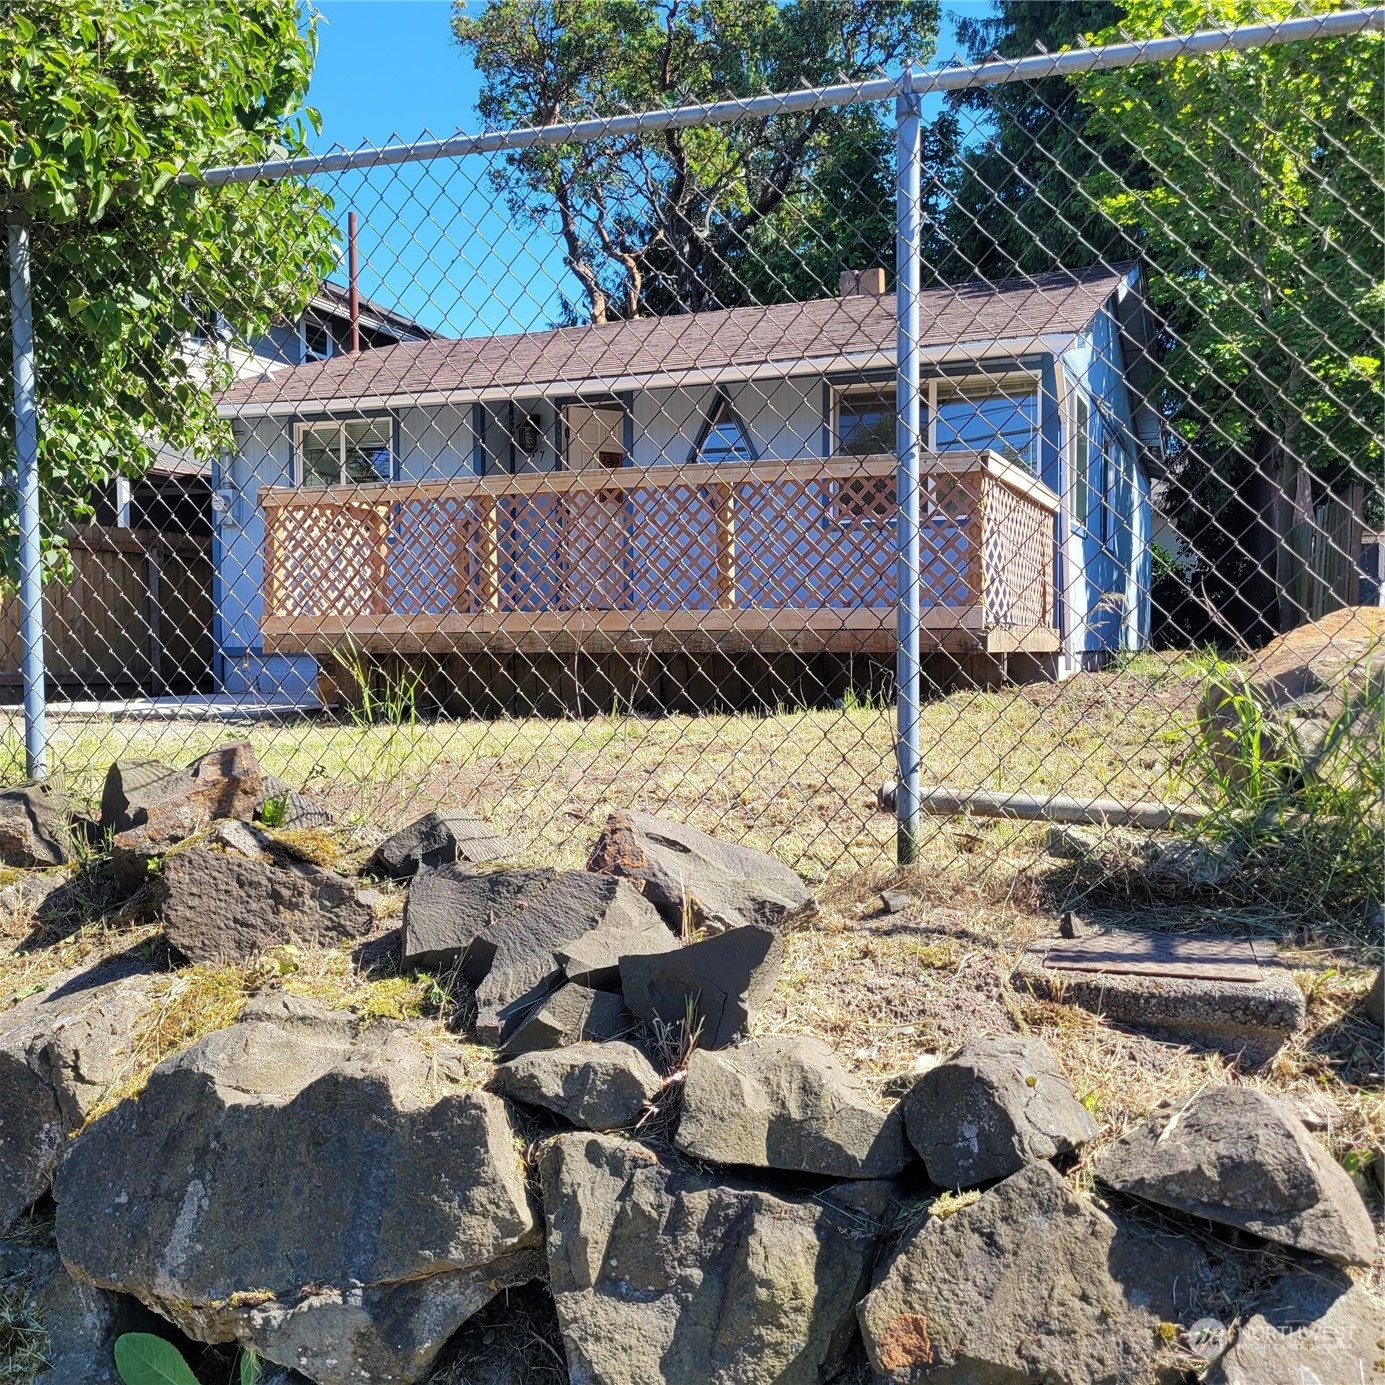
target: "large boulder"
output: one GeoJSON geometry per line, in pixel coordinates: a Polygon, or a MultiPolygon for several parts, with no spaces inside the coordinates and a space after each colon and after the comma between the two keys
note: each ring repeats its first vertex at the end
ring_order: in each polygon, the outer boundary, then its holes
{"type": "Polygon", "coordinates": [[[1346,716],[1353,718],[1352,739],[1363,757],[1373,754],[1381,733],[1378,699],[1368,695],[1372,679],[1378,689],[1381,676],[1379,650],[1385,638],[1385,607],[1347,607],[1277,637],[1238,666],[1233,674],[1214,680],[1204,693],[1200,713],[1225,772],[1238,779],[1247,772],[1246,754],[1236,746],[1247,698],[1260,713],[1257,754],[1264,761],[1302,759],[1310,769],[1325,747],[1329,728],[1346,716]]]}
{"type": "Polygon", "coordinates": [[[653,907],[627,882],[577,871],[544,869],[476,873],[459,863],[419,874],[410,887],[403,923],[402,960],[406,966],[441,972],[457,969],[474,992],[477,1007],[476,1032],[482,1042],[501,1046],[564,976],[554,950],[596,929],[611,929],[618,932],[666,931],[653,907]]]}
{"type": "Polygon", "coordinates": [[[620,958],[620,976],[627,1006],[640,1020],[676,1027],[691,1018],[697,1044],[705,1048],[724,1048],[748,1029],[751,1014],[768,1000],[781,971],[783,956],[782,940],[774,929],[760,925],[745,925],[668,952],[628,955],[620,958]]]}
{"type": "Polygon", "coordinates": [[[616,1040],[636,1030],[639,1021],[626,1009],[620,994],[569,983],[552,992],[509,1033],[500,1051],[507,1056],[559,1048],[573,1044],[616,1040]]]}
{"type": "Polygon", "coordinates": [[[582,1043],[561,1048],[531,1051],[499,1066],[492,1081],[493,1090],[516,1101],[552,1111],[583,1130],[606,1131],[635,1126],[663,1084],[649,1060],[635,1047],[624,1042],[582,1043]]]}
{"type": "Polygon", "coordinates": [[[830,1376],[852,1336],[852,1308],[866,1284],[882,1217],[888,1208],[889,1185],[881,1182],[845,1184],[817,1197],[780,1195],[747,1184],[723,1182],[686,1168],[666,1166],[642,1145],[608,1135],[569,1134],[555,1138],[540,1155],[550,1283],[563,1332],[571,1380],[598,1385],[814,1385],[830,1376]]]}
{"type": "Polygon", "coordinates": [[[143,1093],[90,1124],[71,1144],[55,1181],[57,1243],[70,1272],[84,1282],[133,1294],[199,1341],[240,1341],[272,1362],[294,1367],[319,1385],[421,1381],[453,1330],[501,1289],[534,1276],[539,1233],[504,1101],[471,1085],[462,1047],[398,1024],[365,1028],[353,1017],[281,994],[252,1001],[241,1020],[155,1068],[143,1093]]]}
{"type": "Polygon", "coordinates": [[[1179,1322],[1212,1286],[1213,1272],[1201,1251],[1189,1240],[1140,1232],[1121,1224],[1072,1191],[1050,1164],[1030,1164],[948,1217],[930,1217],[902,1243],[858,1313],[870,1361],[880,1380],[903,1385],[1009,1385],[1031,1380],[1053,1385],[1172,1385],[1187,1378],[1168,1350],[1161,1327],[1179,1322]]]}
{"type": "Polygon", "coordinates": [[[151,1008],[151,976],[108,968],[62,975],[0,1015],[0,1230],[48,1190],[65,1140],[130,1067],[140,1024],[151,1008]]]}
{"type": "Polygon", "coordinates": [[[1261,1091],[1243,1087],[1220,1086],[1203,1089],[1184,1101],[1166,1101],[1104,1152],[1095,1169],[1098,1181],[1130,1196],[1224,1224],[1345,1264],[1371,1264],[1375,1255],[1375,1237],[1369,1213],[1348,1174],[1317,1143],[1287,1106],[1261,1091]]]}
{"type": "Polygon", "coordinates": [[[1364,1287],[1356,1286],[1340,1271],[1311,1272],[1299,1270],[1278,1279],[1240,1328],[1230,1349],[1216,1361],[1206,1378],[1206,1385],[1340,1385],[1378,1385],[1385,1380],[1385,1356],[1380,1343],[1385,1334],[1385,1306],[1364,1287]]]}
{"type": "Polygon", "coordinates": [[[369,902],[360,897],[350,881],[324,868],[303,863],[280,866],[264,861],[194,846],[171,852],[164,860],[158,886],[160,916],[170,943],[190,962],[220,964],[245,960],[272,946],[290,941],[329,946],[369,933],[374,921],[369,902]]]}
{"type": "Polygon", "coordinates": [[[814,898],[795,872],[771,856],[737,844],[723,842],[699,830],[638,811],[611,813],[590,857],[587,869],[636,880],[672,927],[720,931],[748,924],[779,925],[814,913],[814,898]]]}
{"type": "Polygon", "coordinates": [[[688,1155],[715,1163],[753,1166],[845,1178],[887,1178],[899,1175],[911,1160],[898,1110],[884,1111],[820,1040],[809,1037],[775,1037],[751,1040],[724,1051],[694,1050],[687,1064],[682,1117],[674,1143],[688,1155]]]}
{"type": "Polygon", "coordinates": [[[180,770],[153,760],[117,761],[108,770],[103,790],[100,821],[103,831],[116,834],[142,827],[153,840],[170,843],[184,839],[217,818],[231,817],[250,820],[254,815],[263,790],[263,774],[250,741],[240,741],[217,747],[180,770]]]}
{"type": "Polygon", "coordinates": [[[906,1129],[933,1183],[949,1188],[966,1188],[1011,1175],[1026,1165],[1075,1150],[1095,1136],[1098,1126],[1068,1086],[1050,1050],[1041,1040],[1016,1036],[972,1038],[947,1060],[930,1069],[900,1101],[906,1129]]]}
{"type": "Polygon", "coordinates": [[[365,868],[367,873],[398,879],[412,878],[420,871],[458,862],[480,864],[511,859],[519,854],[519,845],[507,834],[484,821],[459,810],[443,810],[428,813],[391,836],[377,848],[365,868]]]}
{"type": "Polygon", "coordinates": [[[74,848],[69,823],[71,807],[62,793],[45,785],[27,785],[0,792],[0,862],[8,866],[26,868],[69,864],[74,858],[74,848]]]}

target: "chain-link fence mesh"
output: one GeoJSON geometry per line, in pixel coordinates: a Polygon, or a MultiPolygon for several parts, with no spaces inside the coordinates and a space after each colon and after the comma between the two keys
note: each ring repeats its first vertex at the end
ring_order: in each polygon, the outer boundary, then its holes
{"type": "MultiPolygon", "coordinates": [[[[930,6],[786,7],[764,33],[686,33],[672,17],[651,51],[504,32],[486,14],[458,23],[485,79],[482,118],[515,128],[846,79],[859,97],[751,108],[739,119],[620,120],[569,138],[498,134],[457,155],[417,149],[243,181],[163,183],[113,212],[78,206],[67,221],[12,199],[30,245],[43,499],[48,771],[90,798],[116,756],[183,762],[230,736],[248,735],[266,769],[344,816],[386,828],[429,806],[456,803],[570,855],[574,824],[632,804],[769,847],[816,879],[893,854],[897,823],[876,797],[898,775],[899,509],[913,474],[900,466],[900,340],[917,362],[918,752],[925,811],[916,849],[928,870],[1012,879],[1052,850],[1092,857],[1082,830],[1045,831],[1056,820],[1122,818],[1108,799],[1185,833],[1178,852],[1117,836],[1099,850],[1104,872],[1359,905],[1381,896],[1379,690],[1368,664],[1381,627],[1382,76],[1380,27],[996,83],[985,73],[904,95],[876,76],[929,49],[930,6]],[[899,129],[917,102],[919,199],[897,199],[899,129]],[[916,328],[897,295],[900,226],[917,240],[916,328]]],[[[961,30],[974,60],[1089,40],[1106,44],[1339,11],[1334,6],[1132,3],[1047,6],[961,30]]],[[[21,678],[19,602],[5,600],[2,675],[17,699],[21,678]]],[[[23,719],[7,708],[0,774],[24,775],[23,719]]]]}

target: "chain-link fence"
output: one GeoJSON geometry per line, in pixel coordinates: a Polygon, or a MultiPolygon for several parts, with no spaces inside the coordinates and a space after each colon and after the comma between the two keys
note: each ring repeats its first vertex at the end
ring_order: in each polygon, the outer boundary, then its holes
{"type": "Polygon", "coordinates": [[[1076,821],[1174,828],[1178,850],[1112,846],[1103,870],[1359,904],[1381,896],[1379,685],[1369,661],[1381,629],[1382,9],[1133,2],[1039,7],[1077,49],[1022,57],[1043,35],[974,20],[963,32],[980,66],[924,69],[930,7],[861,6],[858,22],[810,26],[812,7],[786,6],[773,33],[726,36],[724,50],[668,23],[664,48],[597,51],[519,34],[503,72],[486,15],[458,23],[485,79],[481,113],[500,133],[216,170],[167,167],[148,190],[63,214],[12,158],[10,335],[19,408],[3,419],[18,471],[5,514],[16,596],[4,600],[0,672],[11,692],[0,765],[7,781],[39,768],[92,797],[115,756],[182,762],[229,736],[249,735],[266,769],[344,815],[384,827],[435,804],[465,805],[567,855],[577,822],[635,804],[773,849],[816,878],[896,853],[940,871],[1013,877],[1048,851],[1092,854],[1076,821]],[[21,615],[43,570],[43,640],[21,615]],[[636,92],[663,109],[626,115],[636,92]],[[736,99],[688,105],[705,88],[736,99]]]}

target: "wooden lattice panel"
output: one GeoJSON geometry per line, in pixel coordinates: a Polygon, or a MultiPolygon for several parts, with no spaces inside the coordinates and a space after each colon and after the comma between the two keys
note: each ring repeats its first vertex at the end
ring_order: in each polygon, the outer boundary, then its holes
{"type": "Polygon", "coordinates": [[[464,592],[459,579],[458,550],[473,541],[472,505],[461,496],[444,496],[433,498],[410,497],[391,507],[387,580],[387,600],[389,612],[400,615],[438,615],[457,609],[464,592]]]}
{"type": "Polygon", "coordinates": [[[281,617],[343,617],[382,613],[388,609],[389,528],[392,507],[384,497],[377,501],[345,502],[308,501],[275,509],[268,516],[267,565],[273,569],[266,590],[266,613],[281,617]]]}
{"type": "Polygon", "coordinates": [[[1052,599],[1053,515],[992,476],[986,482],[983,536],[983,579],[982,598],[988,627],[1023,628],[1051,626],[1053,622],[1052,599]]]}

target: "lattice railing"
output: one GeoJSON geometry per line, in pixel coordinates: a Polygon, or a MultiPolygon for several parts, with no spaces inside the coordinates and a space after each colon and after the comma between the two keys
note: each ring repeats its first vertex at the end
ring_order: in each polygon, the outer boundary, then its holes
{"type": "MultiPolygon", "coordinates": [[[[872,612],[887,629],[894,615],[896,501],[893,457],[768,464],[730,464],[577,472],[337,489],[262,491],[267,531],[264,631],[267,638],[419,631],[506,626],[506,616],[595,612],[603,629],[615,629],[644,613],[704,614],[709,629],[734,612],[773,613],[777,629],[791,631],[796,620],[872,612]]],[[[922,598],[936,628],[1051,625],[1053,494],[994,453],[958,453],[929,458],[922,501],[922,598]]]]}
{"type": "Polygon", "coordinates": [[[982,555],[982,600],[987,628],[1028,629],[1051,627],[1054,623],[1053,583],[1054,563],[1054,517],[1060,505],[1056,494],[1009,466],[1002,472],[988,471],[983,480],[980,530],[982,555]]]}

